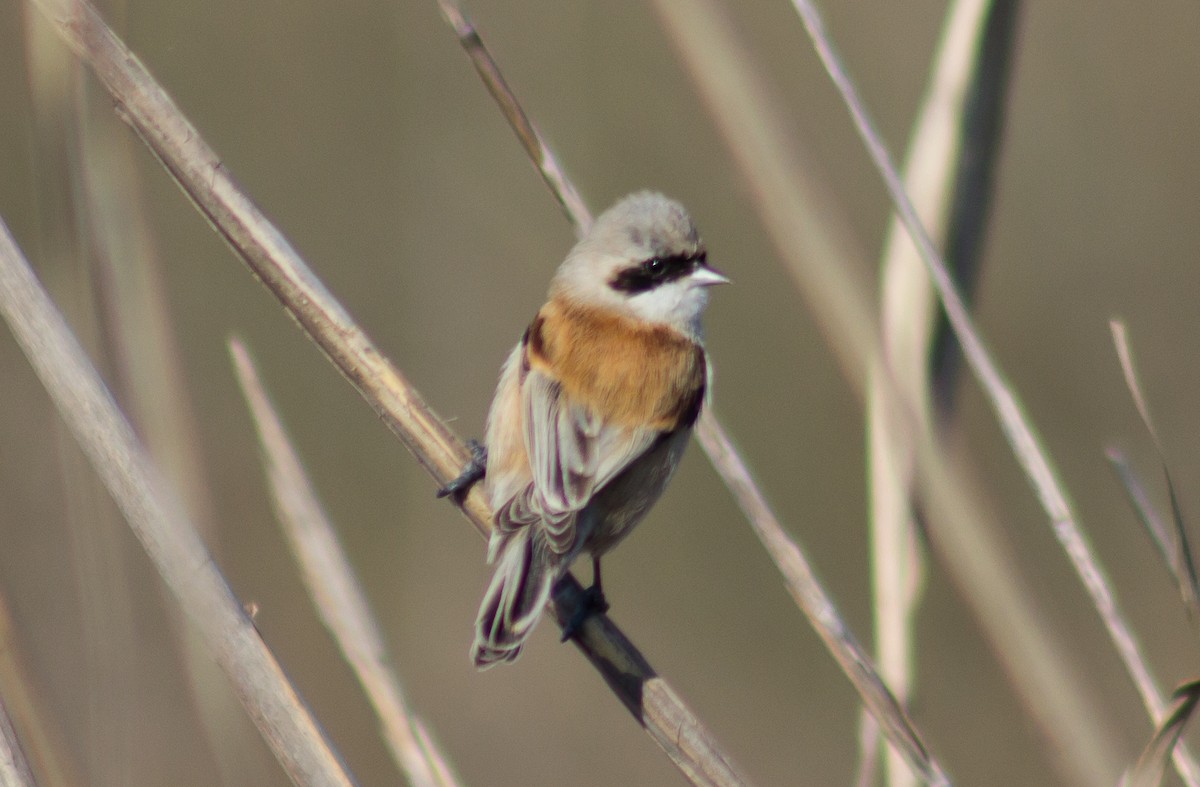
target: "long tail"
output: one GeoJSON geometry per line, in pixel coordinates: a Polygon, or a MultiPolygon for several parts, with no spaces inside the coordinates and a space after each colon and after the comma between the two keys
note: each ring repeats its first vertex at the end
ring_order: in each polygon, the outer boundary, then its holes
{"type": "Polygon", "coordinates": [[[493,578],[483,598],[478,615],[472,657],[477,667],[485,669],[501,662],[514,661],[519,655],[522,647],[536,625],[549,598],[556,576],[555,563],[549,559],[550,552],[534,524],[509,534],[500,546],[493,578]]]}

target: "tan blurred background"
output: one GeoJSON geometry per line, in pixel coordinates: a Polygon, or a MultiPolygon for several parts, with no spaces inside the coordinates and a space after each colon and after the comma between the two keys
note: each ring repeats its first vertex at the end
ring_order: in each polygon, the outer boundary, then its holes
{"type": "MultiPolygon", "coordinates": [[[[430,1],[344,3],[127,2],[102,7],[122,35],[331,289],[461,436],[479,436],[498,366],[536,308],[573,235],[430,1]]],[[[110,135],[127,148],[142,194],[128,195],[153,235],[212,495],[217,559],[241,600],[258,605],[257,625],[363,785],[398,781],[367,705],[310,608],[269,507],[250,421],[234,384],[224,342],[237,332],[253,350],[382,623],[404,686],[468,785],[684,783],[577,653],[543,625],[519,664],[479,675],[466,658],[478,598],[486,580],[483,544],[387,430],[220,241],[110,109],[91,77],[80,81],[92,110],[80,133],[110,135]]],[[[1124,446],[1164,506],[1153,452],[1120,380],[1106,320],[1125,316],[1186,512],[1200,514],[1200,366],[1193,362],[1200,329],[1200,149],[1200,9],[1190,3],[1027,4],[1023,11],[998,191],[977,301],[980,326],[1047,443],[1164,687],[1199,673],[1196,640],[1166,575],[1102,457],[1108,443],[1124,446]]],[[[636,188],[657,188],[689,205],[709,244],[712,261],[736,281],[716,293],[706,323],[716,370],[715,404],[787,527],[800,538],[857,635],[870,642],[863,413],[781,266],[727,151],[648,7],[636,2],[476,2],[469,9],[514,86],[595,211],[636,188]]],[[[222,767],[203,736],[172,631],[181,615],[62,428],[8,330],[0,330],[0,589],[36,699],[82,784],[285,784],[250,723],[233,714],[222,767]]],[[[693,448],[673,486],[640,531],[604,563],[612,615],[758,784],[847,784],[856,765],[858,704],[854,692],[800,614],[701,451],[693,448]]],[[[933,564],[920,624],[915,717],[955,781],[972,785],[1057,784],[1056,745],[1034,726],[943,570],[933,564]]],[[[48,38],[32,57],[23,2],[0,3],[0,213],[81,332],[100,348],[106,329],[96,280],[78,255],[89,237],[76,213],[78,149],[47,105],[35,110],[29,65],[59,46],[48,38]]],[[[965,381],[959,423],[1026,582],[1095,707],[1116,767],[1132,760],[1152,732],[1140,704],[973,382],[965,381]]],[[[847,216],[865,256],[861,273],[872,276],[889,211],[883,191],[788,2],[729,4],[732,23],[764,65],[797,144],[811,155],[829,207],[847,216]]],[[[895,153],[902,153],[944,12],[943,4],[826,2],[827,22],[895,153]]],[[[111,380],[118,359],[100,353],[111,380]]]]}

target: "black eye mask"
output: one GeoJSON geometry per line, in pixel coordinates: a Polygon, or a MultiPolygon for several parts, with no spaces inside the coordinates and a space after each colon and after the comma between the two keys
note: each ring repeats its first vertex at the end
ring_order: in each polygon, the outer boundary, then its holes
{"type": "Polygon", "coordinates": [[[635,266],[620,270],[609,282],[609,286],[616,291],[631,294],[635,294],[651,290],[663,284],[688,276],[698,267],[705,265],[707,255],[702,251],[697,253],[687,255],[681,254],[652,257],[635,266]]]}

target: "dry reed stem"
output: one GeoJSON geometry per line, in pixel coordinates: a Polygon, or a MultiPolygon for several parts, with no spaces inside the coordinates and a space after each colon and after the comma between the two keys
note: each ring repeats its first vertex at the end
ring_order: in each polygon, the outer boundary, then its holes
{"type": "MultiPolygon", "coordinates": [[[[47,15],[69,46],[89,65],[117,102],[117,112],[138,134],[207,219],[365,399],[440,486],[456,476],[469,457],[467,449],[364,334],[283,237],[231,178],[218,158],[138,60],[111,31],[89,3],[60,0],[31,0],[47,15]]],[[[713,738],[667,684],[607,617],[595,616],[574,640],[639,722],[687,777],[697,784],[732,785],[744,783],[713,738]]],[[[491,514],[479,489],[473,489],[461,503],[462,510],[482,535],[489,531],[491,514]]],[[[578,603],[582,587],[569,575],[554,607],[560,625],[578,603]]]]}
{"type": "Polygon", "coordinates": [[[36,787],[36,783],[2,699],[0,699],[0,787],[36,787]]]}
{"type": "Polygon", "coordinates": [[[1125,489],[1132,507],[1158,549],[1169,570],[1173,572],[1177,557],[1175,553],[1174,539],[1151,500],[1146,488],[1132,468],[1128,456],[1119,448],[1111,446],[1106,449],[1105,453],[1119,480],[1125,489]]]}
{"type": "Polygon", "coordinates": [[[566,175],[557,158],[533,123],[528,117],[507,84],[499,67],[469,19],[454,0],[438,0],[439,8],[454,31],[463,49],[467,53],[481,78],[516,134],[521,145],[571,222],[579,237],[591,223],[590,211],[566,175]]]}
{"type": "Polygon", "coordinates": [[[382,634],[330,521],[320,503],[279,416],[244,345],[236,337],[228,342],[239,384],[250,410],[258,435],[275,511],[293,554],[301,568],[302,579],[320,617],[358,679],[381,722],[384,736],[395,762],[413,787],[456,787],[456,778],[439,778],[451,772],[440,752],[417,733],[418,720],[408,708],[398,678],[388,662],[382,634]]]}
{"type": "MultiPolygon", "coordinates": [[[[1162,469],[1172,512],[1172,527],[1169,532],[1152,507],[1131,469],[1125,466],[1121,475],[1135,505],[1160,550],[1176,583],[1186,610],[1192,620],[1200,618],[1200,583],[1177,492],[1177,485],[1172,476],[1162,443],[1150,414],[1134,363],[1126,326],[1121,320],[1111,320],[1110,325],[1115,347],[1124,378],[1144,426],[1150,435],[1162,469]]],[[[1118,459],[1112,458],[1120,473],[1122,467],[1118,459]]]]}
{"type": "Polygon", "coordinates": [[[25,261],[6,226],[0,221],[0,310],[63,418],[122,511],[157,570],[207,642],[247,710],[293,781],[301,785],[349,785],[353,782],[228,587],[173,493],[163,482],[74,336],[25,261]]]}
{"type": "MultiPolygon", "coordinates": [[[[1071,561],[1102,620],[1118,654],[1141,697],[1153,724],[1159,725],[1166,711],[1165,701],[1133,631],[1118,606],[1114,590],[1082,530],[1050,458],[1025,415],[1020,400],[989,353],[946,266],[923,225],[886,148],[834,47],[815,5],[808,0],[792,0],[817,53],[841,95],[896,208],[929,273],[963,353],[991,405],[1021,467],[1032,484],[1054,532],[1071,561]]],[[[1200,767],[1181,749],[1177,749],[1175,763],[1182,778],[1190,785],[1200,784],[1200,767]]]]}
{"type": "Polygon", "coordinates": [[[449,763],[441,754],[438,746],[419,717],[413,717],[412,720],[419,745],[425,753],[428,762],[432,768],[436,784],[453,785],[457,782],[457,777],[450,767],[449,763]]]}

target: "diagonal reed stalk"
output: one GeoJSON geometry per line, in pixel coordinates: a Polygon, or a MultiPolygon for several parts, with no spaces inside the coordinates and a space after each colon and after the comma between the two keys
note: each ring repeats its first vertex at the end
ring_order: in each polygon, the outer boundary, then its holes
{"type": "Polygon", "coordinates": [[[382,725],[385,740],[395,762],[412,787],[457,787],[458,783],[445,758],[435,746],[427,745],[427,736],[422,733],[423,723],[409,710],[397,676],[388,662],[383,636],[334,529],[311,484],[274,405],[264,387],[250,354],[236,337],[228,343],[238,381],[255,424],[275,511],[291,550],[301,568],[302,579],[321,618],[360,682],[382,725]]]}
{"type": "Polygon", "coordinates": [[[454,0],[438,0],[439,8],[452,28],[483,82],[509,122],[523,149],[566,214],[579,237],[591,223],[591,216],[586,204],[566,175],[556,156],[546,143],[540,132],[524,111],[474,26],[454,0]]]}
{"type": "MultiPolygon", "coordinates": [[[[788,590],[810,621],[894,746],[910,767],[926,781],[935,784],[949,783],[945,774],[929,752],[910,718],[875,670],[867,653],[853,636],[798,545],[786,533],[755,484],[749,471],[716,417],[708,407],[697,426],[696,437],[783,575],[788,590]]],[[[438,0],[441,10],[526,151],[580,235],[589,227],[592,218],[546,143],[522,109],[476,29],[455,0],[438,0]]]]}
{"type": "MultiPolygon", "coordinates": [[[[110,30],[90,3],[64,0],[33,0],[76,54],[88,64],[116,101],[118,113],[139,135],[197,207],[378,414],[440,486],[453,478],[469,457],[467,449],[365,335],[274,226],[235,183],[212,150],[137,59],[110,30]]],[[[607,617],[595,616],[574,640],[637,720],[688,778],[697,784],[736,785],[745,783],[709,732],[607,617]]],[[[482,535],[489,531],[491,514],[477,488],[461,502],[462,511],[482,535]]],[[[555,615],[561,625],[578,605],[583,588],[571,577],[555,601],[555,615]]]]}
{"type": "MultiPolygon", "coordinates": [[[[1126,466],[1121,474],[1135,507],[1161,554],[1179,590],[1182,602],[1190,618],[1194,621],[1200,617],[1200,582],[1177,491],[1177,485],[1172,476],[1163,445],[1153,421],[1135,367],[1126,324],[1119,320],[1111,320],[1110,327],[1116,351],[1126,384],[1142,422],[1150,436],[1162,468],[1172,514],[1170,531],[1164,526],[1130,468],[1126,466]]],[[[1120,471],[1122,464],[1113,458],[1113,462],[1120,471]]]]}

